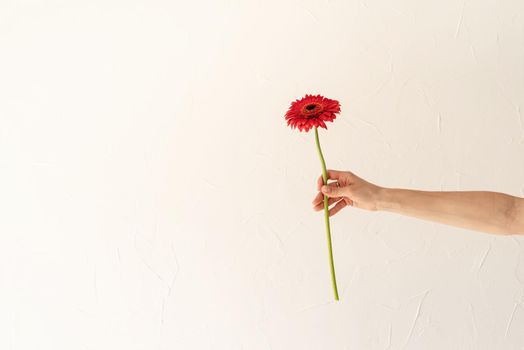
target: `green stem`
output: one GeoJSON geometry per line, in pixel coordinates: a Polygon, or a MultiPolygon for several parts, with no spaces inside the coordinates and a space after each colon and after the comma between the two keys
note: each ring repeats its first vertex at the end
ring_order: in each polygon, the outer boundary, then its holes
{"type": "MultiPolygon", "coordinates": [[[[324,208],[325,224],[326,228],[328,245],[332,284],[335,298],[338,302],[339,299],[336,280],[334,264],[332,248],[331,234],[330,229],[329,213],[328,202],[328,197],[324,194],[324,208]]],[[[317,149],[320,159],[322,167],[322,172],[323,182],[325,186],[327,183],[327,172],[324,158],[321,149],[319,140],[318,131],[317,127],[315,127],[315,137],[317,149]]]]}

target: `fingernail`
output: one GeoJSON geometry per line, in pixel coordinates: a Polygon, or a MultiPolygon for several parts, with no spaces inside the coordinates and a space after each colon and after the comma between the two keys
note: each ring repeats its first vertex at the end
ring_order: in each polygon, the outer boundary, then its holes
{"type": "Polygon", "coordinates": [[[329,193],[331,189],[330,190],[329,186],[323,186],[322,188],[322,192],[327,193],[329,193]]]}

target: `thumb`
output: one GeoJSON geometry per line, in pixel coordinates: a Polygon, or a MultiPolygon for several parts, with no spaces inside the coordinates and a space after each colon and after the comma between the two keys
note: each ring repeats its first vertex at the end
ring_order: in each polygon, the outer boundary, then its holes
{"type": "Polygon", "coordinates": [[[322,186],[321,191],[324,194],[329,197],[341,197],[342,195],[342,188],[340,187],[338,187],[334,184],[330,184],[322,186]]]}

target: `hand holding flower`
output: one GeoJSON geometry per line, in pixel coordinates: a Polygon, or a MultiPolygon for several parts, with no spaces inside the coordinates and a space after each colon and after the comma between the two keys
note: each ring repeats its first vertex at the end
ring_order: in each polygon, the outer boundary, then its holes
{"type": "Polygon", "coordinates": [[[323,209],[323,199],[324,195],[328,196],[328,206],[332,206],[329,210],[329,216],[333,216],[346,206],[351,206],[362,209],[373,211],[378,210],[379,202],[383,188],[364,180],[351,172],[347,171],[327,170],[328,180],[333,180],[337,181],[324,186],[322,175],[317,179],[317,189],[319,192],[312,201],[314,210],[319,211],[323,209]]]}

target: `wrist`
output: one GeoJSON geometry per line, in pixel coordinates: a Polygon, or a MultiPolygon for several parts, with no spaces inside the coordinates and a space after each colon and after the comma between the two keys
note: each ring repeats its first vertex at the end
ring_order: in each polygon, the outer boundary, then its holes
{"type": "Polygon", "coordinates": [[[377,210],[382,211],[387,211],[392,209],[395,205],[395,194],[394,189],[390,188],[380,187],[378,192],[377,209],[377,210]]]}

